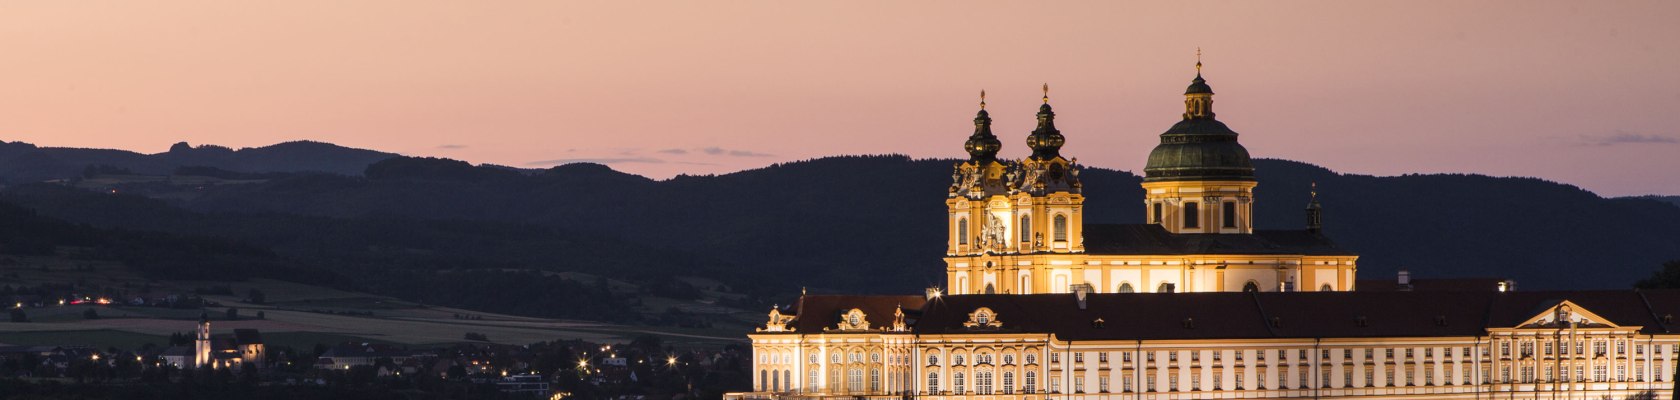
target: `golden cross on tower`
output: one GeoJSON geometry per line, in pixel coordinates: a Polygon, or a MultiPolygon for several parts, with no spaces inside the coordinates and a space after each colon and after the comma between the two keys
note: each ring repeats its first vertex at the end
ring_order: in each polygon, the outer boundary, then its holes
{"type": "Polygon", "coordinates": [[[1042,101],[1047,104],[1048,100],[1048,91],[1049,91],[1047,82],[1046,84],[1045,82],[1042,87],[1043,94],[1042,101]]]}
{"type": "Polygon", "coordinates": [[[1312,199],[1316,199],[1316,183],[1315,181],[1310,183],[1310,191],[1312,199]]]}
{"type": "Polygon", "coordinates": [[[1196,53],[1197,59],[1196,68],[1199,74],[1202,66],[1201,58],[1202,56],[1202,50],[1197,46],[1196,53]]]}
{"type": "Polygon", "coordinates": [[[986,107],[986,100],[985,102],[986,93],[983,89],[980,92],[980,102],[979,104],[981,109],[984,110],[986,107]]]}

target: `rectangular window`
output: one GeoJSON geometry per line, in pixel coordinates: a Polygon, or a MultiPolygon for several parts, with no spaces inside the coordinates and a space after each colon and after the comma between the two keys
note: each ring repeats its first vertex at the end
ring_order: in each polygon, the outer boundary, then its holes
{"type": "Polygon", "coordinates": [[[1184,205],[1184,212],[1183,219],[1185,228],[1199,228],[1199,203],[1195,202],[1186,202],[1184,205]]]}
{"type": "Polygon", "coordinates": [[[1153,373],[1148,373],[1146,376],[1146,390],[1149,392],[1156,392],[1156,375],[1153,373]]]}
{"type": "Polygon", "coordinates": [[[1133,387],[1132,375],[1128,374],[1123,377],[1123,385],[1122,390],[1125,392],[1131,392],[1133,387]]]}
{"type": "Polygon", "coordinates": [[[1237,216],[1236,207],[1236,203],[1232,202],[1224,202],[1222,205],[1223,209],[1222,216],[1223,217],[1222,221],[1224,228],[1236,228],[1237,216]]]}
{"type": "Polygon", "coordinates": [[[1110,390],[1110,377],[1105,375],[1099,377],[1099,392],[1104,393],[1108,393],[1110,390]]]}
{"type": "Polygon", "coordinates": [[[1085,383],[1085,376],[1074,376],[1074,389],[1075,393],[1084,393],[1085,383]]]}
{"type": "Polygon", "coordinates": [[[1169,391],[1178,391],[1178,373],[1169,373],[1169,377],[1168,388],[1169,391]]]}
{"type": "Polygon", "coordinates": [[[1162,223],[1163,219],[1163,203],[1159,202],[1156,202],[1151,205],[1153,205],[1152,222],[1158,224],[1162,223]]]}

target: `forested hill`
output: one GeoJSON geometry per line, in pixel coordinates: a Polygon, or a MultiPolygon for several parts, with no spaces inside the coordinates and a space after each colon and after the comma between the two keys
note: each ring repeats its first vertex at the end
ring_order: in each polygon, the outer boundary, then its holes
{"type": "Polygon", "coordinates": [[[41,147],[29,143],[0,141],[0,183],[22,183],[79,177],[91,172],[89,167],[106,172],[118,172],[153,175],[170,174],[182,167],[208,167],[231,171],[250,173],[281,172],[324,172],[359,176],[370,163],[397,156],[396,154],[338,146],[333,144],[308,141],[297,141],[237,150],[213,145],[192,146],[184,142],[173,145],[166,153],[146,154],[123,150],[41,147]]]}
{"type": "MultiPolygon", "coordinates": [[[[495,265],[602,273],[717,276],[742,288],[791,292],[804,285],[822,291],[911,293],[942,281],[943,203],[953,160],[915,160],[899,156],[851,156],[817,159],[716,176],[685,176],[659,182],[592,164],[573,164],[530,173],[440,159],[397,157],[374,163],[360,176],[325,174],[282,174],[249,183],[198,187],[185,194],[151,184],[136,184],[122,190],[171,199],[141,207],[116,206],[144,199],[113,195],[99,201],[74,198],[86,193],[26,185],[9,188],[4,197],[60,218],[101,226],[219,235],[267,245],[288,256],[434,268],[439,261],[411,255],[438,252],[469,266],[495,265]],[[304,233],[318,231],[331,240],[318,240],[304,233]]],[[[1437,174],[1384,177],[1345,175],[1304,163],[1258,159],[1257,215],[1260,228],[1300,228],[1311,182],[1318,182],[1328,235],[1361,253],[1361,277],[1385,278],[1402,266],[1426,277],[1510,277],[1526,288],[1624,288],[1670,259],[1680,259],[1680,207],[1648,199],[1606,199],[1575,187],[1536,179],[1437,174]]],[[[1089,223],[1141,222],[1140,179],[1131,173],[1093,168],[1084,173],[1089,223]]]]}

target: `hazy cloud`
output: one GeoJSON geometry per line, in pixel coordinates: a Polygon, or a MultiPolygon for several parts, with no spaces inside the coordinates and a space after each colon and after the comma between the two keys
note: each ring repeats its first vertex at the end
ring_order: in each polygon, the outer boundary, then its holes
{"type": "Polygon", "coordinates": [[[1680,138],[1664,135],[1642,134],[1633,132],[1621,131],[1617,131],[1607,135],[1582,135],[1582,140],[1583,144],[1596,146],[1607,146],[1625,144],[1680,144],[1680,138]]]}
{"type": "Polygon", "coordinates": [[[617,164],[662,164],[667,162],[661,159],[649,157],[603,157],[601,158],[569,158],[535,161],[526,163],[526,165],[533,166],[547,166],[568,164],[575,163],[593,163],[610,165],[617,164]]]}
{"type": "Polygon", "coordinates": [[[717,147],[707,147],[698,150],[709,155],[721,155],[735,157],[767,157],[772,156],[772,154],[755,152],[744,150],[728,149],[717,147]]]}
{"type": "Polygon", "coordinates": [[[686,150],[677,148],[670,149],[658,150],[659,153],[679,155],[684,155],[690,153],[686,150]]]}
{"type": "Polygon", "coordinates": [[[444,144],[436,147],[439,149],[453,150],[460,149],[464,149],[469,147],[467,145],[453,144],[444,144]]]}

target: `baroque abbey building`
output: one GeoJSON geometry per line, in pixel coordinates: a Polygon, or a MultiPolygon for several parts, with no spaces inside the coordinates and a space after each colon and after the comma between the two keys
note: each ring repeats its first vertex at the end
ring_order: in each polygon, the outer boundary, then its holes
{"type": "Polygon", "coordinates": [[[1365,289],[1355,286],[1358,256],[1323,235],[1317,198],[1305,206],[1302,230],[1256,230],[1253,221],[1254,168],[1236,133],[1214,117],[1212,89],[1201,76],[1199,62],[1181,120],[1161,135],[1146,164],[1141,207],[1148,224],[1120,225],[1086,224],[1079,163],[1060,154],[1064,141],[1047,98],[1037,112],[1037,127],[1025,138],[1032,155],[1016,162],[996,158],[1001,146],[983,102],[965,147],[971,157],[955,166],[947,199],[946,288],[912,296],[804,295],[793,306],[772,308],[767,323],[753,334],[753,388],[728,398],[1135,399],[1333,398],[1478,399],[1617,399],[1647,394],[1670,399],[1680,355],[1680,291],[1576,291],[1520,292],[1506,284],[1478,289],[1414,290],[1403,275],[1399,284],[1365,289]]]}

